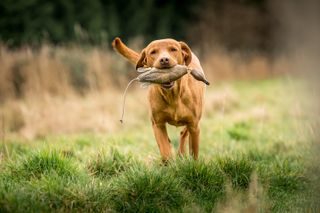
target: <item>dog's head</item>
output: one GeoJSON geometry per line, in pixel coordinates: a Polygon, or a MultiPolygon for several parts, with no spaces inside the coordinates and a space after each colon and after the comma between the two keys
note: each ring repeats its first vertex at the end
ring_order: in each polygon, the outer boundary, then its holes
{"type": "Polygon", "coordinates": [[[179,42],[173,39],[162,39],[160,40],[156,40],[150,43],[147,47],[143,49],[140,55],[140,58],[137,63],[136,68],[145,66],[150,67],[154,67],[159,69],[166,68],[170,68],[178,64],[183,65],[189,65],[192,58],[192,54],[190,49],[187,44],[183,42],[179,42]]]}
{"type": "MultiPolygon", "coordinates": [[[[156,40],[152,42],[145,48],[144,48],[140,54],[140,57],[136,65],[136,69],[140,67],[154,67],[160,69],[173,67],[178,64],[181,65],[189,65],[192,59],[192,54],[190,49],[187,44],[183,42],[179,42],[173,39],[162,39],[160,40],[156,40]]],[[[169,82],[171,83],[162,84],[162,88],[168,89],[172,88],[175,82],[169,82]]]]}

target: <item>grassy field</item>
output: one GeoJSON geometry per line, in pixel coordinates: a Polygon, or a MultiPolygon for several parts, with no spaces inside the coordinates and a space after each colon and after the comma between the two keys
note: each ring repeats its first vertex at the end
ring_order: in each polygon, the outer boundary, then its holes
{"type": "MultiPolygon", "coordinates": [[[[312,147],[315,141],[314,118],[319,115],[314,114],[314,105],[306,82],[296,77],[284,77],[265,80],[243,81],[234,81],[207,87],[205,111],[201,125],[200,160],[194,161],[188,158],[176,158],[165,166],[161,164],[157,147],[148,118],[146,104],[141,104],[141,93],[136,91],[129,94],[127,110],[128,122],[121,127],[115,128],[113,132],[103,133],[61,134],[42,135],[30,140],[18,136],[2,138],[0,158],[0,212],[212,212],[316,212],[320,210],[318,201],[312,199],[313,193],[317,192],[319,177],[316,172],[314,153],[312,147]]],[[[179,128],[169,127],[169,135],[176,150],[178,145],[179,128]]]]}

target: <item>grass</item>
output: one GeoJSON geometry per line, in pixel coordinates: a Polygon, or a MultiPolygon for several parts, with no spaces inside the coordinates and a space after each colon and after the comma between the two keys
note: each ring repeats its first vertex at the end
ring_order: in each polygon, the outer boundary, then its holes
{"type": "Polygon", "coordinates": [[[179,179],[175,178],[173,174],[161,168],[155,169],[156,168],[146,169],[139,168],[137,169],[132,169],[119,178],[112,182],[110,203],[113,209],[120,212],[165,212],[179,209],[183,205],[186,203],[186,198],[179,179]]]}
{"type": "MultiPolygon", "coordinates": [[[[320,210],[318,201],[312,198],[316,191],[318,179],[316,163],[312,149],[315,136],[310,126],[315,116],[312,101],[305,95],[306,86],[303,81],[291,77],[253,81],[237,81],[208,88],[205,110],[201,125],[200,159],[196,161],[188,158],[177,158],[169,162],[166,166],[161,164],[158,151],[146,113],[138,110],[137,105],[128,105],[128,113],[136,108],[140,117],[145,118],[138,122],[129,122],[111,134],[87,133],[68,135],[46,135],[30,140],[24,139],[18,135],[2,139],[0,154],[0,212],[183,212],[295,212],[316,212],[320,210]]],[[[170,126],[169,131],[174,148],[177,149],[179,132],[170,126]]]]}
{"type": "Polygon", "coordinates": [[[108,178],[126,171],[130,169],[130,167],[134,165],[135,163],[133,157],[129,155],[129,156],[121,154],[118,150],[112,149],[111,148],[110,155],[102,151],[98,153],[97,157],[90,162],[87,167],[90,172],[94,175],[98,177],[104,178],[108,178]]]}

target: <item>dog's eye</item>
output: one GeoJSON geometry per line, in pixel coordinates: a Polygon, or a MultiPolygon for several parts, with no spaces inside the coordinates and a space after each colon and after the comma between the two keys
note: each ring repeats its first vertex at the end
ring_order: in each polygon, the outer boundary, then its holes
{"type": "Polygon", "coordinates": [[[152,55],[156,54],[156,50],[153,50],[149,53],[152,55]]]}
{"type": "Polygon", "coordinates": [[[169,49],[171,50],[169,51],[173,52],[177,51],[177,49],[173,47],[169,49]]]}

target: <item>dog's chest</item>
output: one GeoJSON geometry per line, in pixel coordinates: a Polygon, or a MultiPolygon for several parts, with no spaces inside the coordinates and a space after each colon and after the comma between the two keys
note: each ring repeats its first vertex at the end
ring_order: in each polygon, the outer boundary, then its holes
{"type": "Polygon", "coordinates": [[[169,104],[168,105],[163,111],[165,114],[166,122],[167,122],[172,125],[179,126],[186,125],[193,116],[191,115],[193,114],[189,107],[183,101],[179,100],[176,101],[176,102],[169,104]]]}
{"type": "Polygon", "coordinates": [[[194,96],[192,94],[189,90],[185,90],[182,92],[178,90],[176,92],[174,89],[169,91],[165,93],[160,90],[156,90],[156,87],[153,87],[154,90],[150,90],[149,96],[149,100],[151,112],[152,120],[158,123],[168,123],[175,126],[181,126],[186,125],[192,122],[196,117],[196,108],[197,106],[194,100],[194,96]]]}

